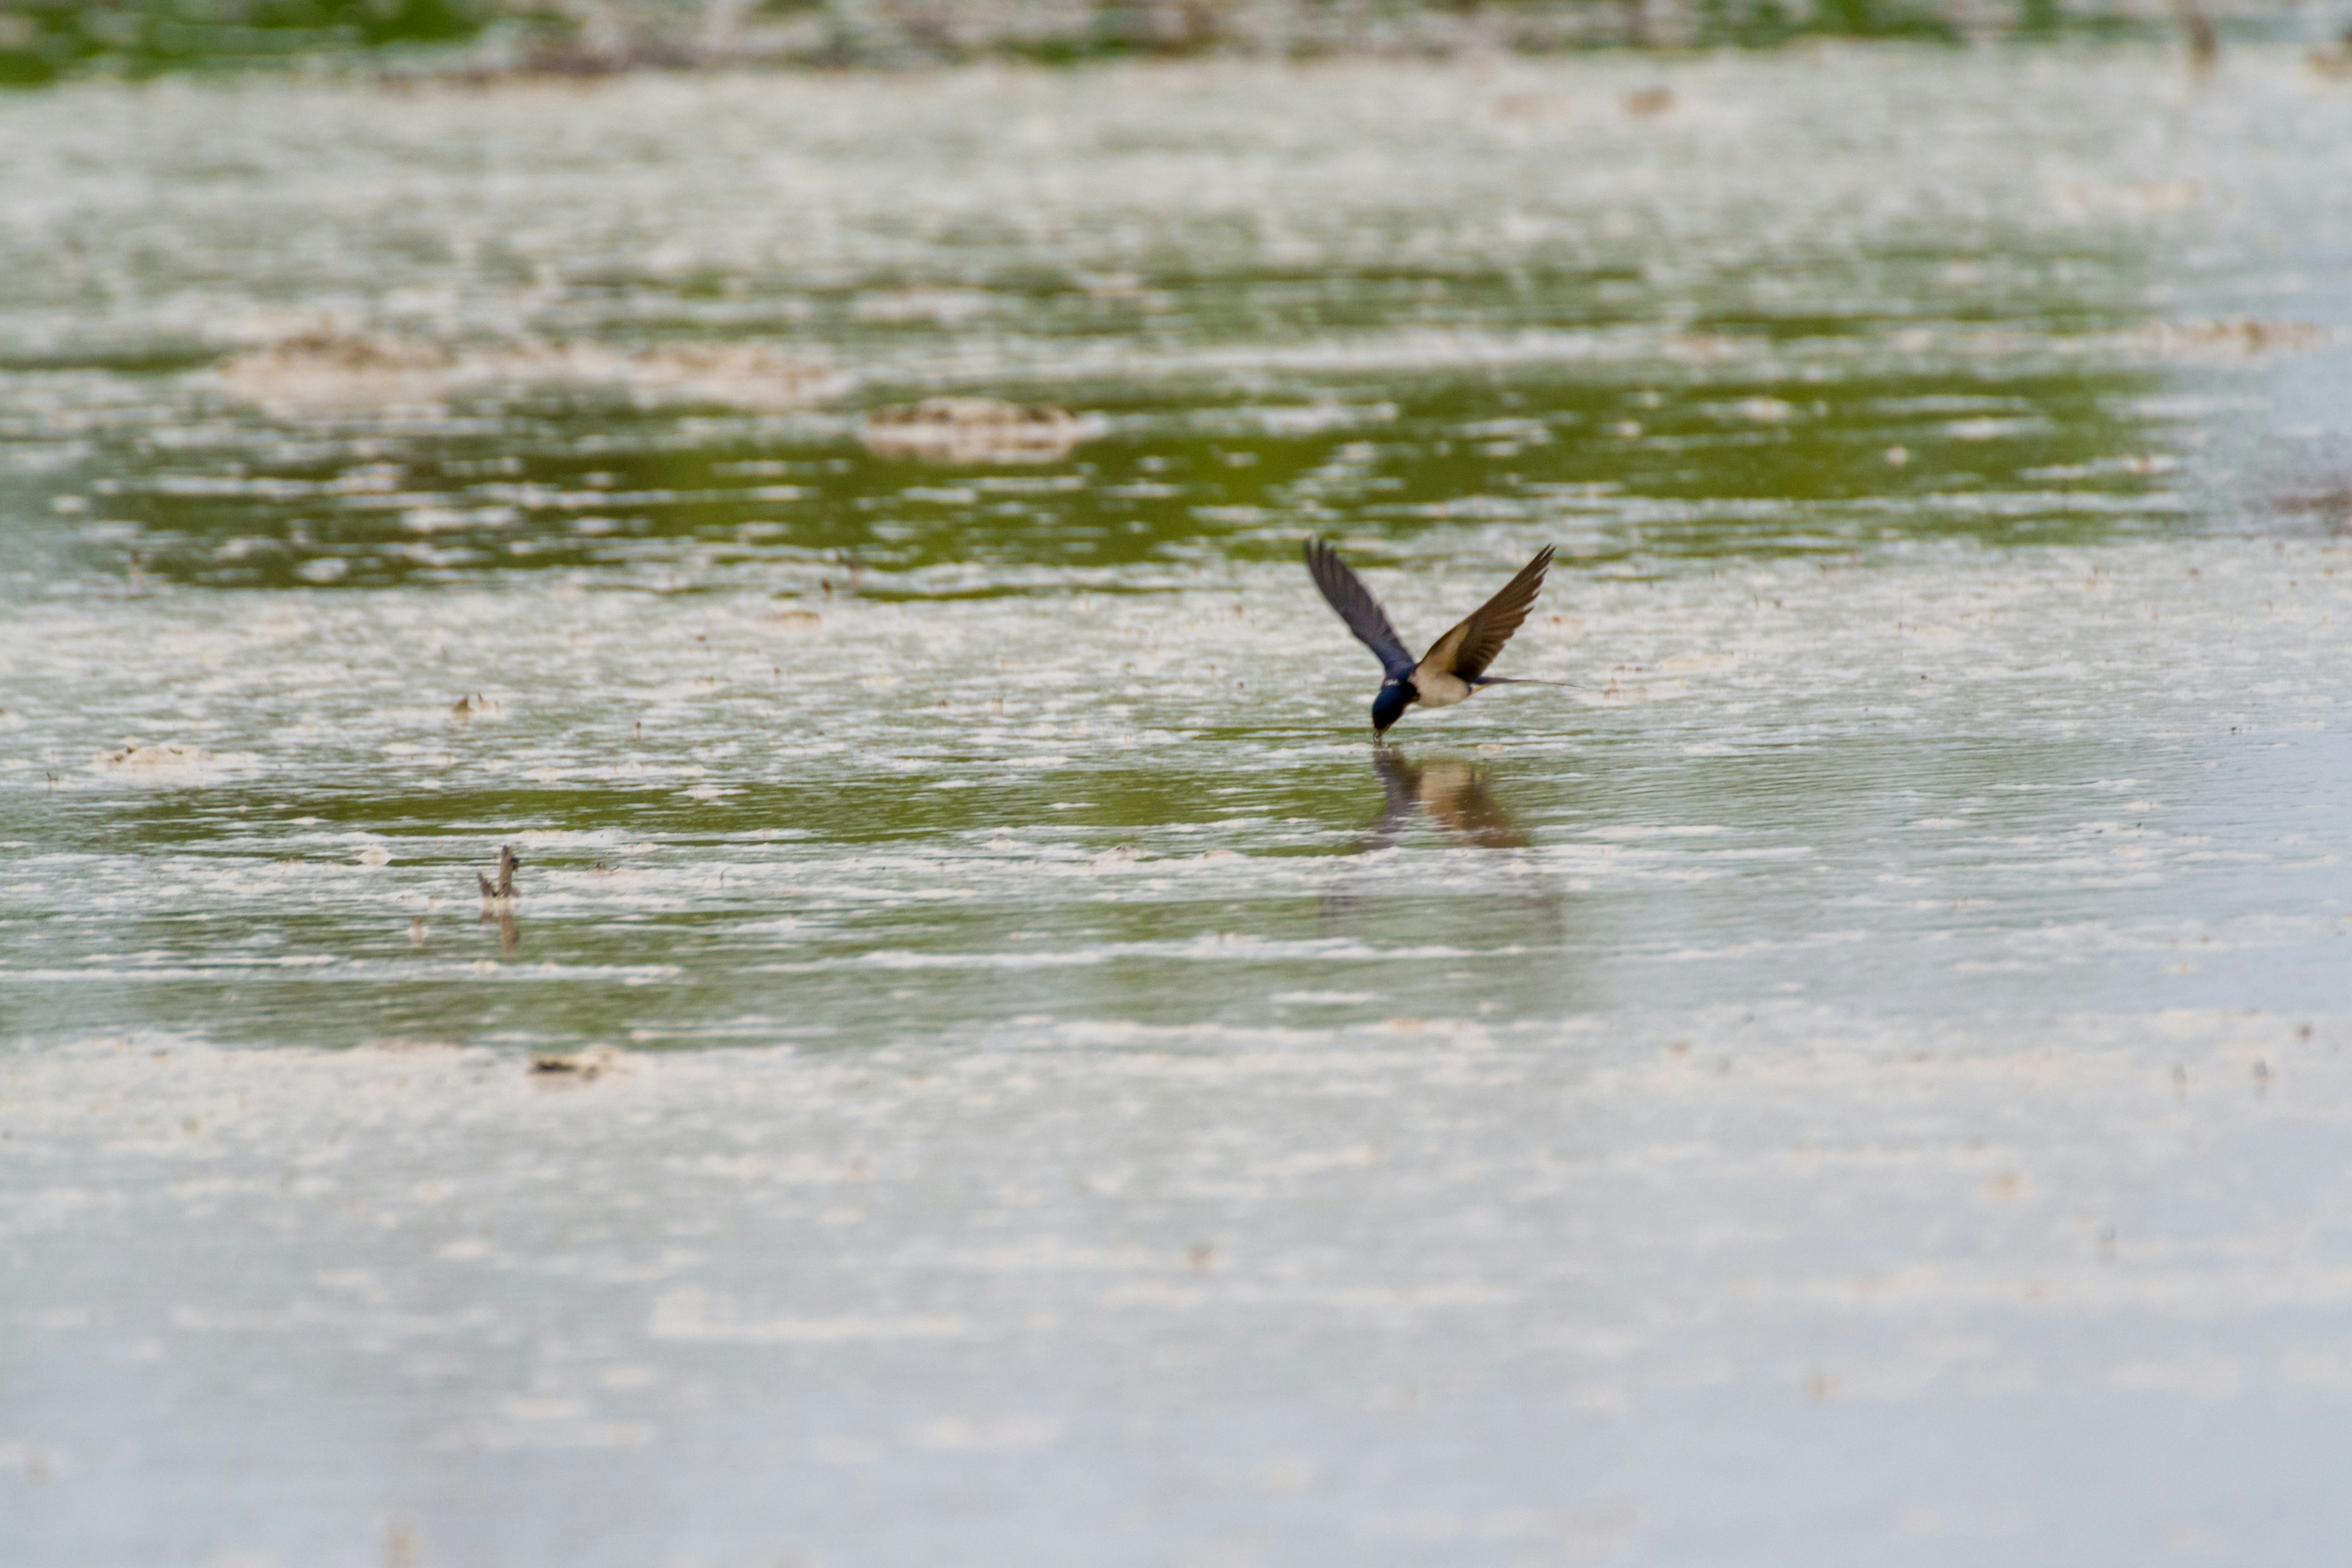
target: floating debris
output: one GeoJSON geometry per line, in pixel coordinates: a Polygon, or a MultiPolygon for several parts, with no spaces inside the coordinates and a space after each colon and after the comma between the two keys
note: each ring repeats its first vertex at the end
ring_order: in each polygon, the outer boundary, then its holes
{"type": "Polygon", "coordinates": [[[179,767],[208,765],[213,760],[210,754],[198,748],[172,743],[145,747],[133,742],[112,752],[100,754],[99,761],[101,765],[112,767],[179,767]]]}
{"type": "Polygon", "coordinates": [[[2171,8],[2189,50],[2191,74],[2200,79],[2210,74],[2220,63],[2221,49],[2215,28],[2197,0],[2171,0],[2171,8]]]}
{"type": "Polygon", "coordinates": [[[325,408],[374,407],[437,403],[446,394],[453,360],[446,351],[431,343],[341,331],[320,324],[268,345],[229,355],[215,369],[216,384],[230,395],[273,408],[312,406],[325,408]]]}
{"type": "Polygon", "coordinates": [[[877,410],[867,416],[862,434],[866,448],[879,457],[909,457],[948,463],[1042,462],[1064,458],[1080,443],[1100,434],[1100,423],[1057,405],[1024,405],[993,399],[943,397],[877,410]]]}
{"type": "Polygon", "coordinates": [[[2317,482],[2274,497],[2270,504],[2281,514],[2315,519],[2327,537],[2337,537],[2352,530],[2352,480],[2340,479],[2317,482]]]}
{"type": "Polygon", "coordinates": [[[2161,351],[2244,357],[2266,353],[2301,352],[2326,346],[2340,341],[2336,331],[2311,322],[2241,318],[2225,318],[2155,325],[2147,330],[2148,340],[2161,351]]]}
{"type": "Polygon", "coordinates": [[[528,1070],[534,1076],[564,1077],[588,1081],[616,1068],[621,1061],[620,1052],[609,1046],[598,1046],[572,1054],[550,1053],[533,1054],[528,1070]]]}
{"type": "Polygon", "coordinates": [[[99,753],[91,763],[91,772],[155,784],[190,784],[213,781],[233,771],[252,765],[255,760],[249,755],[219,756],[193,745],[172,743],[144,745],[131,740],[114,751],[99,753]]]}
{"type": "Polygon", "coordinates": [[[1486,105],[1487,111],[1498,120],[1507,121],[1538,119],[1564,113],[1570,107],[1569,100],[1558,94],[1542,92],[1517,92],[1501,95],[1489,100],[1486,105]]]}
{"type": "Polygon", "coordinates": [[[495,716],[503,712],[502,705],[481,693],[477,692],[459,698],[451,707],[451,714],[454,720],[463,722],[469,722],[478,718],[495,716]]]}

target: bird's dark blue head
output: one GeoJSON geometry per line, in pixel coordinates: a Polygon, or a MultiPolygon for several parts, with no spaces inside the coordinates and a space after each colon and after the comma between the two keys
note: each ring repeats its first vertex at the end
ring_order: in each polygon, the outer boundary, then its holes
{"type": "Polygon", "coordinates": [[[1391,681],[1383,684],[1378,692],[1371,707],[1371,720],[1377,735],[1382,734],[1395,723],[1417,695],[1410,681],[1391,681]]]}

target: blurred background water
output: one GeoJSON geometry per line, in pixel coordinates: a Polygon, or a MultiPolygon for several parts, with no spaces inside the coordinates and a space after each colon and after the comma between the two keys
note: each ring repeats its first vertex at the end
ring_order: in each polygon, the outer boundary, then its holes
{"type": "Polygon", "coordinates": [[[0,4],[0,88],[94,76],[139,79],[171,73],[284,69],[310,73],[570,77],[761,65],[908,67],[995,59],[1052,65],[1212,56],[1296,59],[1555,53],[1601,48],[1773,47],[1819,38],[1897,38],[1917,41],[2178,39],[2206,58],[2225,40],[2337,39],[2347,17],[2331,0],[6,0],[0,4]]]}
{"type": "Polygon", "coordinates": [[[2341,1531],[2321,1440],[2352,1387],[2352,1264],[2341,1227],[2347,566],[2348,94],[2295,50],[2252,48],[2194,78],[2152,49],[1785,53],[428,82],[94,81],[0,101],[0,1150],[13,1199],[0,1227],[0,1555],[34,1563],[1547,1561],[2306,1561],[2341,1531]],[[1369,735],[1375,673],[1297,564],[1308,533],[1337,538],[1421,645],[1553,542],[1552,583],[1498,669],[1550,679],[1369,735]],[[508,843],[524,858],[518,907],[486,916],[473,886],[508,843]]]}

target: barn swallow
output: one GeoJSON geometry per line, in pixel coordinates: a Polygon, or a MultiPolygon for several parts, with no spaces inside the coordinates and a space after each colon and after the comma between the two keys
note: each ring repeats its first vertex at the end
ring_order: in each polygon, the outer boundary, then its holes
{"type": "Polygon", "coordinates": [[[1504,588],[1440,638],[1417,663],[1404,646],[1378,600],[1327,542],[1311,538],[1305,544],[1305,563],[1323,595],[1356,636],[1381,662],[1385,677],[1370,708],[1376,740],[1383,736],[1411,704],[1437,708],[1459,703],[1488,685],[1520,682],[1483,673],[1523,622],[1541,587],[1554,552],[1548,544],[1504,588]]]}

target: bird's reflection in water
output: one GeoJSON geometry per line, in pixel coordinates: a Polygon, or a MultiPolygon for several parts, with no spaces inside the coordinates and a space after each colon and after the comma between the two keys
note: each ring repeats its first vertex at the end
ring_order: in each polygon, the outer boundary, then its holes
{"type": "MultiPolygon", "coordinates": [[[[1426,886],[1409,891],[1366,866],[1367,883],[1328,890],[1320,900],[1322,917],[1330,927],[1367,934],[1384,934],[1392,928],[1428,933],[1432,921],[1445,922],[1455,898],[1467,899],[1461,910],[1491,942],[1556,947],[1567,938],[1566,906],[1547,878],[1534,873],[1526,859],[1514,857],[1486,862],[1500,879],[1477,878],[1479,887],[1457,893],[1426,886]]],[[[1416,760],[1396,748],[1381,746],[1372,752],[1372,766],[1386,797],[1381,818],[1353,852],[1359,856],[1395,847],[1420,816],[1435,825],[1454,846],[1501,851],[1526,850],[1531,844],[1498,798],[1486,769],[1464,759],[1436,755],[1416,760]]]]}
{"type": "Polygon", "coordinates": [[[1529,844],[1496,796],[1486,770],[1474,763],[1442,756],[1416,762],[1394,747],[1380,746],[1373,749],[1373,765],[1387,797],[1384,812],[1364,850],[1390,847],[1402,834],[1417,810],[1453,836],[1481,847],[1499,849],[1525,848],[1529,844]]]}
{"type": "Polygon", "coordinates": [[[496,921],[502,956],[512,957],[517,953],[519,947],[519,929],[511,904],[502,904],[495,908],[486,908],[481,915],[479,923],[487,925],[496,921]]]}

